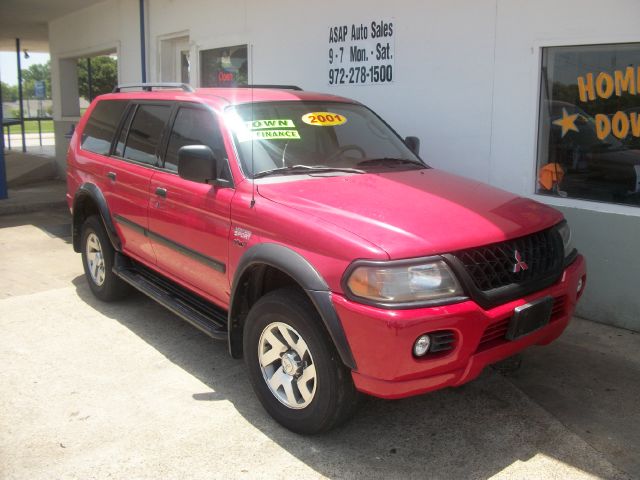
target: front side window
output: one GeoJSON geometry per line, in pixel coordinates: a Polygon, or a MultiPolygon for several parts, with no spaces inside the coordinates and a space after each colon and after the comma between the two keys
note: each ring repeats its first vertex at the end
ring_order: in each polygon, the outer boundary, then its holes
{"type": "Polygon", "coordinates": [[[96,104],[84,128],[81,138],[81,148],[91,152],[104,155],[108,155],[113,137],[122,115],[128,103],[127,101],[102,100],[96,104]]]}
{"type": "Polygon", "coordinates": [[[261,176],[267,173],[282,174],[303,173],[305,168],[309,171],[324,169],[351,169],[355,171],[394,170],[425,168],[424,164],[409,149],[393,130],[371,111],[362,105],[337,102],[291,101],[287,102],[267,102],[242,105],[228,109],[225,113],[225,120],[234,135],[243,170],[249,176],[261,176]]]}
{"type": "Polygon", "coordinates": [[[171,105],[149,105],[143,104],[138,107],[128,132],[126,143],[124,150],[123,157],[127,159],[142,163],[153,165],[157,165],[157,147],[171,111],[171,105]]]}
{"type": "MultiPolygon", "coordinates": [[[[181,147],[189,145],[205,145],[210,148],[221,166],[226,166],[227,162],[227,157],[222,136],[219,129],[217,121],[211,112],[199,108],[181,107],[178,111],[174,122],[169,140],[165,157],[164,167],[171,171],[178,171],[178,151],[181,147]]],[[[228,169],[222,168],[222,178],[230,179],[228,169]]]]}
{"type": "Polygon", "coordinates": [[[538,142],[537,193],[549,195],[629,205],[640,206],[640,43],[544,48],[542,54],[542,76],[538,142]]]}

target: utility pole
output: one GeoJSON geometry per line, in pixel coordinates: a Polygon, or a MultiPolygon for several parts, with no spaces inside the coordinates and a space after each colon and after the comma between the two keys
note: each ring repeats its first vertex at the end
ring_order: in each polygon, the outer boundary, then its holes
{"type": "Polygon", "coordinates": [[[4,140],[3,107],[2,91],[0,87],[0,128],[1,132],[0,139],[0,200],[7,199],[7,190],[6,173],[4,153],[4,140]]]}
{"type": "Polygon", "coordinates": [[[20,56],[20,39],[16,37],[16,48],[17,68],[18,82],[19,102],[20,122],[21,126],[22,148],[23,153],[26,153],[25,127],[24,122],[23,92],[22,83],[21,61],[20,56]]]}

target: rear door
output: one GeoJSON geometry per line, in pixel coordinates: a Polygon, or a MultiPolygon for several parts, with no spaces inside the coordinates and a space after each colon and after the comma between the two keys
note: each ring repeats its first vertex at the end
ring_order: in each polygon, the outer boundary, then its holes
{"type": "Polygon", "coordinates": [[[143,263],[154,264],[156,259],[147,234],[150,179],[160,164],[158,149],[162,142],[167,123],[171,115],[172,102],[142,102],[131,104],[123,122],[112,156],[106,159],[104,172],[108,185],[105,189],[105,195],[111,211],[115,226],[122,241],[124,252],[143,263]]]}
{"type": "Polygon", "coordinates": [[[183,103],[178,106],[173,118],[171,132],[168,138],[163,168],[155,172],[151,181],[151,199],[149,211],[149,236],[157,257],[157,264],[164,272],[180,282],[187,285],[225,308],[229,303],[229,284],[227,272],[230,224],[230,206],[234,188],[197,183],[180,178],[177,173],[177,153],[180,147],[187,145],[206,145],[211,148],[220,166],[220,176],[232,182],[227,156],[216,117],[208,108],[194,104],[183,103]]]}

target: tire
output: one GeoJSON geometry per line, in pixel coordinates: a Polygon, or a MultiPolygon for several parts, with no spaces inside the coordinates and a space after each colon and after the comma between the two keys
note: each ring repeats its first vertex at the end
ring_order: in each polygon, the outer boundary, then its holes
{"type": "Polygon", "coordinates": [[[270,292],[258,300],[251,309],[247,317],[243,334],[244,357],[253,389],[267,412],[278,422],[293,432],[304,434],[313,434],[327,431],[346,421],[354,411],[359,397],[352,380],[350,371],[342,362],[322,324],[322,320],[305,294],[297,288],[288,287],[270,292]]]}
{"type": "Polygon", "coordinates": [[[113,269],[115,252],[106,232],[101,219],[95,214],[86,219],[82,226],[81,241],[82,260],[86,279],[93,294],[99,299],[106,302],[118,300],[127,296],[131,291],[131,287],[113,273],[113,269]]]}

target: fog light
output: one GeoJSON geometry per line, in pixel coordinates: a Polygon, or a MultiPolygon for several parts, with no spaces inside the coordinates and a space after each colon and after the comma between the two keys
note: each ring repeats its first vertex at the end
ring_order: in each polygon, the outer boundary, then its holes
{"type": "Polygon", "coordinates": [[[583,278],[580,278],[577,285],[577,293],[580,293],[583,287],[583,278]]]}
{"type": "Polygon", "coordinates": [[[431,344],[431,339],[429,335],[421,335],[416,341],[414,345],[413,350],[414,355],[420,357],[425,355],[428,351],[431,344]]]}

